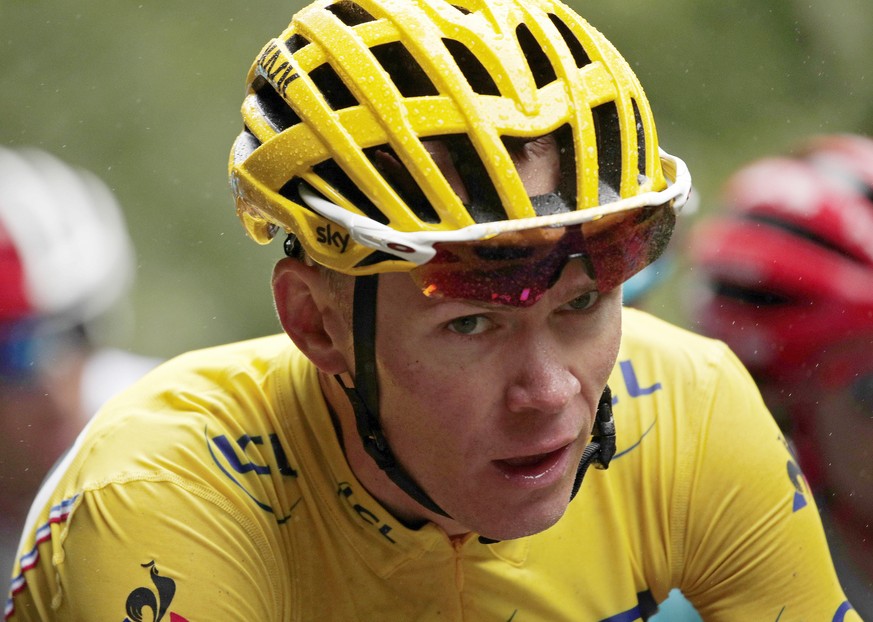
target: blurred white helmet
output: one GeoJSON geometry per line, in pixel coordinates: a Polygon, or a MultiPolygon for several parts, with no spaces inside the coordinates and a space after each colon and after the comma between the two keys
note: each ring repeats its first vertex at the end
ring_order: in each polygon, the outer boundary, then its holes
{"type": "Polygon", "coordinates": [[[0,323],[15,322],[22,320],[48,320],[58,329],[86,324],[110,309],[127,291],[133,280],[134,253],[122,212],[114,196],[105,183],[89,171],[69,165],[49,153],[33,148],[12,149],[0,146],[0,323]]]}

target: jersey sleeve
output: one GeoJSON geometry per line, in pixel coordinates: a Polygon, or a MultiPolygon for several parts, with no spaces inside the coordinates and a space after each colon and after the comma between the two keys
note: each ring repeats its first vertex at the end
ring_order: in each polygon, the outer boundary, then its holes
{"type": "Polygon", "coordinates": [[[10,620],[161,620],[172,622],[203,620],[279,620],[278,591],[273,583],[281,575],[273,554],[275,545],[258,525],[228,505],[220,495],[177,478],[154,480],[117,481],[78,494],[68,515],[50,525],[51,536],[39,544],[41,571],[22,575],[29,584],[13,599],[14,611],[10,620]]]}
{"type": "Polygon", "coordinates": [[[707,621],[734,620],[823,620],[861,620],[847,602],[835,573],[818,512],[807,484],[780,431],[764,405],[754,382],[733,354],[726,348],[709,387],[699,387],[700,400],[698,411],[691,414],[693,434],[686,442],[696,444],[692,453],[690,488],[681,589],[707,621]]]}

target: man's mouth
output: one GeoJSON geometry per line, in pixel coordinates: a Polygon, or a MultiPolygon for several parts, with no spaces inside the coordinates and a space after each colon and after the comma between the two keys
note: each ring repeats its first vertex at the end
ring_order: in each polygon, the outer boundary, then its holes
{"type": "Polygon", "coordinates": [[[549,452],[530,456],[513,458],[499,461],[506,464],[512,467],[528,467],[533,466],[545,460],[550,455],[556,452],[549,452]]]}
{"type": "Polygon", "coordinates": [[[570,443],[555,450],[544,453],[495,460],[494,463],[504,476],[508,479],[536,480],[543,479],[552,479],[546,477],[550,474],[560,475],[561,468],[569,453],[570,443]]]}

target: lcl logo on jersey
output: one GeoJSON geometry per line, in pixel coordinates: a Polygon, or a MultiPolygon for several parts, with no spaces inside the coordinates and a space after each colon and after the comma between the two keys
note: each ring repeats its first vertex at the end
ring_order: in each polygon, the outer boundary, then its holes
{"type": "Polygon", "coordinates": [[[259,490],[261,486],[250,480],[250,475],[271,477],[278,474],[283,478],[297,478],[297,471],[291,465],[277,434],[244,434],[233,440],[224,434],[211,436],[207,428],[203,430],[208,451],[214,463],[225,476],[243,491],[261,509],[274,515],[279,524],[287,522],[299,498],[287,507],[274,507],[259,490]]]}
{"type": "Polygon", "coordinates": [[[151,619],[155,622],[160,622],[164,619],[168,622],[188,622],[188,619],[172,611],[168,611],[176,590],[175,580],[160,575],[153,560],[145,564],[141,564],[143,568],[149,568],[149,574],[154,588],[146,587],[140,587],[135,589],[128,595],[125,606],[127,615],[123,622],[144,622],[143,612],[147,609],[151,610],[151,619]]]}
{"type": "Polygon", "coordinates": [[[395,541],[390,535],[392,527],[381,519],[376,514],[359,503],[354,498],[354,492],[351,486],[348,482],[339,482],[337,488],[337,492],[340,498],[344,499],[356,514],[360,518],[369,525],[376,527],[379,533],[394,545],[395,541]]]}
{"type": "MultiPolygon", "coordinates": [[[[647,386],[642,386],[639,381],[631,359],[618,362],[626,390],[631,398],[636,398],[650,395],[655,392],[663,388],[661,382],[656,382],[647,386]]],[[[614,404],[619,400],[615,397],[612,404],[614,404]]]]}

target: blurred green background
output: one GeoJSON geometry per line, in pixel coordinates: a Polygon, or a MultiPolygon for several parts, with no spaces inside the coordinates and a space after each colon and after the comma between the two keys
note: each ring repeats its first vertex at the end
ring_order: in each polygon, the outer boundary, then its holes
{"type": "MultiPolygon", "coordinates": [[[[282,253],[280,242],[262,248],[246,238],[235,216],[226,181],[227,152],[241,125],[239,114],[246,71],[263,44],[285,26],[301,2],[271,0],[136,3],[102,0],[74,3],[33,0],[0,0],[0,145],[37,145],[100,175],[115,191],[125,209],[139,257],[138,277],[131,299],[136,326],[122,345],[150,355],[167,356],[192,348],[278,331],[269,293],[270,266],[282,253]]],[[[638,73],[654,108],[662,145],[689,163],[701,201],[701,214],[714,208],[719,184],[732,169],[746,160],[785,149],[799,137],[811,133],[845,131],[873,133],[873,8],[870,0],[732,0],[728,2],[612,0],[570,2],[613,41],[638,73]]],[[[681,323],[675,278],[648,305],[656,312],[681,323]]]]}

